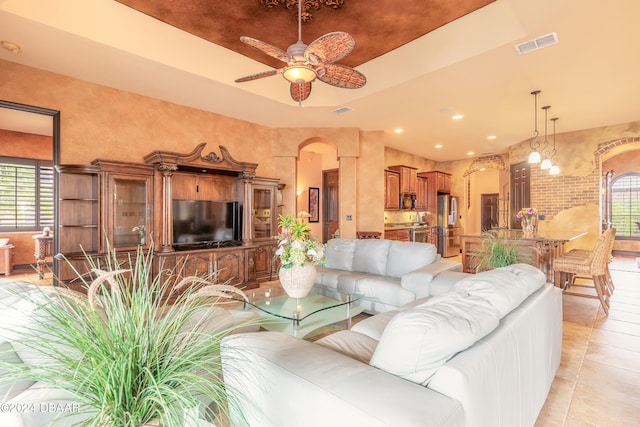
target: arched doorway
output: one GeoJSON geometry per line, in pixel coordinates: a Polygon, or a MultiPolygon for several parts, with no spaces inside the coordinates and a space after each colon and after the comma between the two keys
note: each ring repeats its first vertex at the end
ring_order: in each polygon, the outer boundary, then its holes
{"type": "Polygon", "coordinates": [[[309,221],[311,234],[325,243],[332,235],[338,227],[337,202],[337,194],[336,180],[327,181],[326,176],[337,176],[339,172],[339,163],[337,157],[337,149],[331,142],[321,138],[312,138],[299,144],[299,153],[297,163],[296,188],[296,213],[304,212],[310,214],[309,221]],[[326,203],[330,200],[335,200],[337,203],[326,203]]]}

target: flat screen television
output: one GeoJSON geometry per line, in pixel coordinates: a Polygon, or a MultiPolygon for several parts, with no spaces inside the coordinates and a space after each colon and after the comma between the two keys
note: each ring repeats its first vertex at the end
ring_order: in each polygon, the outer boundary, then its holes
{"type": "Polygon", "coordinates": [[[233,201],[178,200],[172,200],[173,224],[173,243],[176,248],[182,247],[203,246],[242,241],[239,202],[233,201]]]}

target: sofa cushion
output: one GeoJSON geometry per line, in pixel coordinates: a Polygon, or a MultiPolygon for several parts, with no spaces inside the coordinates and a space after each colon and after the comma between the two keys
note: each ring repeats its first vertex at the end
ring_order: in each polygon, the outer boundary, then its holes
{"type": "Polygon", "coordinates": [[[430,298],[423,304],[409,310],[400,311],[393,317],[384,330],[370,362],[373,366],[421,385],[426,385],[433,374],[448,360],[456,354],[470,346],[497,327],[499,320],[495,310],[482,299],[470,296],[466,297],[454,292],[446,295],[430,298]]]}
{"type": "Polygon", "coordinates": [[[365,239],[355,240],[355,249],[352,270],[382,276],[386,274],[387,259],[391,242],[391,240],[365,239]]]}
{"type": "Polygon", "coordinates": [[[365,277],[359,278],[356,282],[356,291],[364,294],[366,298],[383,302],[394,307],[399,307],[410,302],[415,300],[415,294],[409,290],[405,289],[400,286],[400,279],[390,277],[367,275],[365,277]]]}
{"type": "Polygon", "coordinates": [[[329,335],[316,341],[316,343],[330,349],[362,362],[368,364],[378,343],[378,341],[366,335],[350,330],[342,330],[329,335]]]}
{"type": "Polygon", "coordinates": [[[355,239],[332,239],[327,242],[325,249],[325,265],[329,268],[341,270],[351,271],[354,258],[355,243],[355,239]]]}
{"type": "Polygon", "coordinates": [[[387,263],[386,275],[398,278],[407,273],[432,263],[436,260],[437,252],[434,245],[427,243],[412,242],[392,241],[390,246],[387,263]]]}
{"type": "Polygon", "coordinates": [[[532,293],[543,285],[546,280],[544,273],[532,266],[524,264],[519,264],[487,271],[464,278],[455,284],[455,290],[464,294],[483,298],[495,308],[500,318],[506,315],[518,306],[532,293]]]}

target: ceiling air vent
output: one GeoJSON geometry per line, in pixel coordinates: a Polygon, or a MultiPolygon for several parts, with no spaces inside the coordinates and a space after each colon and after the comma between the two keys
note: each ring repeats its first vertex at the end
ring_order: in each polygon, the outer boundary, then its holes
{"type": "Polygon", "coordinates": [[[539,37],[535,39],[524,42],[514,46],[517,52],[522,55],[530,52],[536,50],[558,43],[557,33],[553,32],[539,37]]]}
{"type": "Polygon", "coordinates": [[[342,115],[351,112],[352,110],[350,107],[344,106],[332,111],[334,113],[338,115],[342,115]]]}

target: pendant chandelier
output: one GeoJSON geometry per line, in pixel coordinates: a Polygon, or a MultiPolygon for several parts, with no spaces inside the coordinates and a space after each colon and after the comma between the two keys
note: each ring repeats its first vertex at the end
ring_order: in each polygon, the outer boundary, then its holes
{"type": "Polygon", "coordinates": [[[541,163],[541,156],[538,150],[540,143],[538,139],[537,118],[537,96],[540,92],[540,90],[536,90],[530,93],[534,96],[534,133],[532,138],[529,143],[531,151],[528,158],[528,163],[541,163]]]}
{"type": "Polygon", "coordinates": [[[548,110],[551,106],[545,106],[541,108],[545,111],[545,132],[543,149],[541,150],[544,157],[541,163],[541,169],[544,170],[550,169],[552,166],[552,162],[550,158],[549,151],[547,151],[547,147],[550,145],[547,139],[547,136],[548,110]]]}
{"type": "Polygon", "coordinates": [[[556,149],[556,143],[555,139],[556,133],[556,122],[558,119],[558,117],[555,117],[550,120],[553,122],[553,149],[551,155],[551,159],[552,165],[549,170],[549,174],[552,175],[557,175],[561,172],[560,171],[559,167],[557,166],[556,149]]]}

